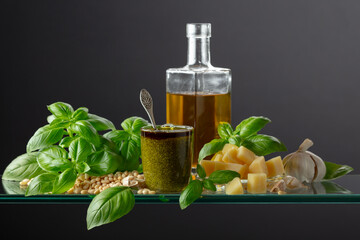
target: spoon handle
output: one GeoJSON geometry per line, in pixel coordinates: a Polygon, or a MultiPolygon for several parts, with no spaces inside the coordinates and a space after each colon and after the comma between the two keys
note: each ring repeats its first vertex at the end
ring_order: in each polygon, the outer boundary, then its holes
{"type": "Polygon", "coordinates": [[[142,105],[146,111],[149,117],[151,122],[154,129],[156,129],[156,125],[154,116],[153,111],[153,102],[152,98],[150,94],[146,89],[142,89],[140,92],[140,101],[142,105]]]}

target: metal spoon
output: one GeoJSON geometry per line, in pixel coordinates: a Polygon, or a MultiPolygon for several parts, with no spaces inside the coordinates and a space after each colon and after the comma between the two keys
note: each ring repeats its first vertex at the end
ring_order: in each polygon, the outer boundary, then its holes
{"type": "Polygon", "coordinates": [[[153,112],[153,102],[152,98],[150,94],[146,89],[142,89],[140,92],[140,101],[142,105],[146,111],[149,117],[151,122],[154,129],[155,130],[157,129],[156,126],[155,120],[153,112]]]}

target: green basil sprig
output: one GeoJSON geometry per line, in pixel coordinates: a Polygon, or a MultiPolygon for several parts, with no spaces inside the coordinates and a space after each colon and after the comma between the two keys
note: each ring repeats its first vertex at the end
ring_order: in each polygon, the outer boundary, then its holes
{"type": "Polygon", "coordinates": [[[223,148],[225,144],[229,143],[234,144],[238,146],[243,146],[254,152],[257,156],[264,156],[274,152],[287,151],[286,147],[281,141],[276,138],[272,136],[260,134],[257,133],[267,124],[271,122],[268,118],[260,116],[252,116],[242,121],[234,130],[230,124],[226,122],[221,122],[218,127],[218,133],[221,139],[215,139],[208,143],[204,145],[199,154],[199,162],[206,157],[214,154],[219,151],[223,148]]]}
{"type": "Polygon", "coordinates": [[[212,191],[216,191],[216,188],[215,184],[226,184],[232,180],[236,177],[240,177],[240,174],[237,172],[229,170],[219,170],[215,171],[206,179],[206,174],[204,169],[199,163],[196,170],[198,175],[200,179],[192,180],[190,182],[185,189],[181,192],[179,200],[180,207],[182,210],[186,208],[198,199],[200,198],[204,188],[212,191]]]}

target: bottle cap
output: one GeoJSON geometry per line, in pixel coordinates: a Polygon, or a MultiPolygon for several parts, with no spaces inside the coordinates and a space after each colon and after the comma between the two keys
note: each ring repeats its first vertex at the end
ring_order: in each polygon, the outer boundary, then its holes
{"type": "Polygon", "coordinates": [[[209,23],[188,23],[186,26],[186,35],[188,38],[191,37],[200,38],[211,37],[211,24],[209,23]]]}

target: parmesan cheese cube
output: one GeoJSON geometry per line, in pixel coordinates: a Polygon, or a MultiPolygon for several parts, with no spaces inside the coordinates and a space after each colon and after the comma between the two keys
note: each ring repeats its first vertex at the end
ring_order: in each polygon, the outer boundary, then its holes
{"type": "Polygon", "coordinates": [[[258,194],[262,193],[266,193],[267,189],[267,181],[266,174],[264,173],[249,173],[248,175],[247,188],[247,192],[250,193],[258,194]]]}
{"type": "Polygon", "coordinates": [[[217,153],[212,157],[211,161],[222,161],[223,155],[221,151],[217,153]]]}
{"type": "Polygon", "coordinates": [[[237,156],[238,163],[240,163],[250,165],[256,157],[256,156],[253,152],[246,148],[242,146],[241,145],[238,149],[237,156]]]}
{"type": "Polygon", "coordinates": [[[215,163],[214,171],[221,170],[226,170],[226,167],[228,163],[222,162],[218,162],[220,161],[216,162],[215,163]]]}
{"type": "Polygon", "coordinates": [[[224,154],[231,149],[236,149],[237,151],[238,148],[239,147],[233,144],[228,143],[226,144],[225,144],[222,150],[223,155],[224,154]]]}
{"type": "Polygon", "coordinates": [[[282,161],[281,156],[278,156],[266,161],[266,164],[268,172],[268,178],[274,177],[279,175],[283,175],[285,171],[284,170],[283,162],[282,161]]]}
{"type": "Polygon", "coordinates": [[[239,151],[235,148],[231,148],[227,150],[224,154],[222,160],[223,162],[232,163],[239,163],[237,156],[238,152],[239,151]]]}
{"type": "Polygon", "coordinates": [[[213,172],[215,171],[215,164],[216,162],[214,161],[206,160],[202,160],[201,159],[200,164],[204,169],[206,173],[207,177],[208,176],[213,172]]]}
{"type": "Polygon", "coordinates": [[[233,195],[242,194],[244,193],[242,184],[240,178],[237,177],[225,185],[225,193],[228,195],[233,195]]]}
{"type": "Polygon", "coordinates": [[[265,162],[265,159],[262,155],[261,157],[256,158],[251,164],[249,167],[249,173],[265,173],[267,176],[268,172],[267,166],[265,162]]]}

